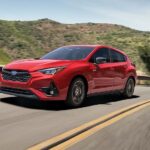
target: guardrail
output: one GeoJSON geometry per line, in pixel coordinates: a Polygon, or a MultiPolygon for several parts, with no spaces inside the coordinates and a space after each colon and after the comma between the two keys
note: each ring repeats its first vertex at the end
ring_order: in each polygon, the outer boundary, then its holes
{"type": "Polygon", "coordinates": [[[138,78],[136,79],[141,80],[150,80],[150,76],[138,76],[138,78]]]}
{"type": "Polygon", "coordinates": [[[137,79],[137,84],[140,85],[150,85],[150,76],[138,76],[137,79]]]}

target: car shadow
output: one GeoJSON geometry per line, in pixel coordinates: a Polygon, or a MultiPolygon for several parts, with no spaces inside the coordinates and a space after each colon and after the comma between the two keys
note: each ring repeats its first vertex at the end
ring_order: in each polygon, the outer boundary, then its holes
{"type": "MultiPolygon", "coordinates": [[[[37,100],[31,99],[22,98],[16,97],[8,97],[6,98],[1,98],[0,101],[4,103],[11,104],[9,105],[14,105],[18,107],[22,107],[30,109],[34,109],[49,110],[59,111],[64,110],[73,109],[66,106],[63,101],[50,101],[42,102],[37,100]]],[[[87,98],[86,99],[84,103],[83,103],[81,107],[89,107],[95,105],[99,105],[103,104],[107,105],[111,105],[111,102],[115,102],[125,100],[127,100],[120,95],[118,94],[110,94],[108,95],[104,95],[94,96],[87,98]]],[[[140,96],[134,95],[131,99],[137,98],[140,96]]]]}
{"type": "Polygon", "coordinates": [[[87,98],[87,101],[85,101],[84,105],[83,103],[83,107],[85,107],[93,105],[102,104],[111,105],[111,102],[115,102],[120,101],[131,99],[139,98],[139,96],[138,95],[134,95],[130,98],[127,99],[122,96],[120,95],[122,94],[109,94],[105,95],[94,96],[87,98]]]}

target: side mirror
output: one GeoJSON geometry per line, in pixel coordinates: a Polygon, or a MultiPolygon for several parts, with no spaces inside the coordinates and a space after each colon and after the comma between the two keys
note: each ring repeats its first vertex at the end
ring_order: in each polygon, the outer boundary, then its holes
{"type": "Polygon", "coordinates": [[[106,58],[102,57],[96,57],[95,62],[97,64],[106,63],[106,61],[107,63],[106,58]]]}

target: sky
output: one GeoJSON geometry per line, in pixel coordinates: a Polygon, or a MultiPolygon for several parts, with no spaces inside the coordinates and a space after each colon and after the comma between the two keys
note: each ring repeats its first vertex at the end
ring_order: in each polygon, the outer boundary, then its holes
{"type": "Polygon", "coordinates": [[[70,23],[68,24],[77,23],[84,23],[88,22],[99,23],[110,23],[122,25],[133,28],[134,29],[145,31],[150,31],[150,0],[0,0],[0,19],[5,20],[35,20],[44,18],[48,18],[62,23],[70,23]]]}

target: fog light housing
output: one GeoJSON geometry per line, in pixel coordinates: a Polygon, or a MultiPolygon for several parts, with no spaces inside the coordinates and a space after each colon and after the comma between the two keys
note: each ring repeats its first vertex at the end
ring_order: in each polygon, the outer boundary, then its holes
{"type": "Polygon", "coordinates": [[[58,95],[58,91],[56,86],[55,86],[54,82],[51,82],[49,87],[42,87],[41,90],[48,96],[57,96],[58,95]]]}

